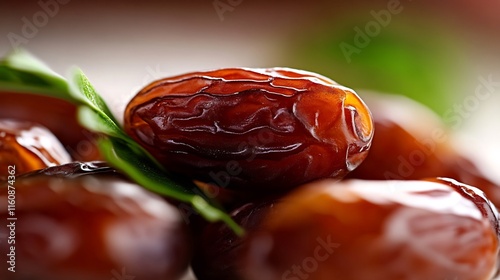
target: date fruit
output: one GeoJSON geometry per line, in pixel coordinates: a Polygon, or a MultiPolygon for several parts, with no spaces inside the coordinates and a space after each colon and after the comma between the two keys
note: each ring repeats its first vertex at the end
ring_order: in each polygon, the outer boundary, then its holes
{"type": "MultiPolygon", "coordinates": [[[[238,236],[230,229],[225,225],[221,223],[206,224],[198,233],[195,237],[195,245],[194,256],[191,264],[194,272],[198,279],[209,280],[237,280],[242,279],[243,271],[243,265],[242,260],[243,250],[246,239],[238,236]]],[[[280,204],[280,199],[277,197],[268,197],[263,199],[245,204],[234,210],[230,213],[232,218],[249,233],[257,231],[262,227],[262,223],[267,215],[273,212],[276,206],[280,204]]]]}
{"type": "Polygon", "coordinates": [[[168,170],[189,176],[195,179],[227,188],[269,192],[288,189],[310,181],[322,178],[341,178],[360,164],[368,151],[373,133],[372,122],[369,110],[354,91],[339,85],[327,78],[313,73],[285,68],[252,69],[248,68],[232,68],[203,72],[195,72],[156,81],[142,89],[128,104],[125,113],[125,131],[149,151],[168,170]]]}
{"type": "Polygon", "coordinates": [[[16,175],[47,167],[70,162],[71,158],[57,138],[49,131],[45,127],[29,122],[18,121],[9,119],[0,119],[0,180],[6,179],[7,175],[8,166],[15,166],[16,175]]]}
{"type": "Polygon", "coordinates": [[[350,178],[377,180],[401,179],[410,180],[416,180],[428,177],[445,177],[452,178],[464,183],[480,188],[494,204],[500,206],[500,184],[479,169],[471,158],[465,155],[451,143],[450,138],[444,125],[434,113],[422,105],[404,97],[363,92],[363,97],[366,101],[372,113],[376,132],[368,156],[358,168],[346,176],[350,178]]]}
{"type": "Polygon", "coordinates": [[[7,118],[38,123],[49,129],[61,142],[74,160],[85,161],[100,160],[101,157],[97,147],[94,134],[81,126],[77,120],[77,109],[76,105],[61,99],[45,96],[33,94],[0,92],[0,118],[7,118]]]}
{"type": "Polygon", "coordinates": [[[345,280],[438,279],[490,280],[497,270],[499,243],[499,233],[498,214],[495,207],[486,199],[480,190],[450,179],[439,178],[426,181],[372,181],[350,180],[339,182],[325,180],[309,184],[288,196],[264,220],[263,225],[258,231],[250,232],[244,251],[245,280],[301,279],[320,280],[341,279],[345,280]]]}
{"type": "Polygon", "coordinates": [[[75,163],[53,167],[27,174],[18,178],[15,183],[15,208],[7,208],[8,198],[12,190],[5,185],[0,185],[0,218],[6,222],[8,217],[15,217],[15,243],[6,243],[11,230],[5,226],[0,227],[0,260],[4,269],[0,273],[0,279],[65,280],[69,279],[82,280],[98,280],[121,279],[152,280],[179,279],[187,269],[191,254],[190,234],[184,221],[176,208],[160,197],[127,180],[113,169],[99,162],[75,163]],[[10,246],[15,246],[15,273],[8,271],[10,246]]]}

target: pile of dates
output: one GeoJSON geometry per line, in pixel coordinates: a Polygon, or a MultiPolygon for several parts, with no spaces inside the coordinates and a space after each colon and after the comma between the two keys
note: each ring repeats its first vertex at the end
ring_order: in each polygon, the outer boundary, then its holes
{"type": "Polygon", "coordinates": [[[98,279],[176,280],[182,278],[190,266],[198,280],[412,280],[416,279],[447,280],[490,280],[496,276],[499,262],[500,225],[496,205],[500,205],[499,186],[453,146],[445,128],[436,117],[423,106],[402,97],[363,93],[363,101],[354,91],[315,73],[286,68],[251,69],[247,68],[230,68],[181,75],[156,81],[143,88],[127,105],[124,117],[124,130],[170,172],[194,181],[206,194],[223,207],[247,233],[239,237],[223,223],[209,223],[193,213],[186,214],[182,204],[149,192],[103,161],[95,144],[95,135],[79,126],[75,119],[76,107],[65,101],[27,94],[0,92],[0,219],[10,222],[9,196],[15,186],[15,238],[10,238],[12,228],[0,226],[0,279],[98,279]],[[11,272],[12,262],[11,246],[15,246],[15,272],[11,272]]]}

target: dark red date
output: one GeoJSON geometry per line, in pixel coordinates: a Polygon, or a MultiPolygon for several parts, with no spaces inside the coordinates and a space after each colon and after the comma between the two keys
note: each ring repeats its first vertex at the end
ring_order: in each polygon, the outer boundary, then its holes
{"type": "Polygon", "coordinates": [[[461,182],[475,186],[483,190],[495,205],[500,205],[500,185],[479,169],[471,159],[450,143],[451,137],[444,125],[431,111],[422,105],[403,97],[369,93],[364,93],[364,98],[369,106],[372,113],[376,132],[373,139],[369,154],[362,164],[346,177],[352,178],[378,180],[400,179],[415,180],[428,177],[444,177],[453,178],[461,182]]]}
{"type": "Polygon", "coordinates": [[[17,121],[9,119],[0,119],[0,180],[6,178],[9,166],[15,166],[16,175],[47,167],[70,162],[71,158],[57,138],[49,131],[45,127],[29,122],[17,121]]]}
{"type": "MultiPolygon", "coordinates": [[[[179,279],[187,269],[191,254],[190,236],[187,227],[178,210],[163,199],[128,181],[113,169],[98,162],[90,163],[74,163],[50,168],[21,176],[15,182],[15,204],[14,215],[8,214],[7,199],[12,190],[0,184],[0,218],[6,222],[8,217],[15,217],[15,244],[0,243],[0,260],[5,268],[0,271],[0,279],[66,280],[71,279],[84,280],[135,279],[150,280],[179,279]],[[15,246],[15,273],[8,271],[6,267],[10,246],[15,246]]],[[[0,236],[9,236],[9,228],[3,225],[0,229],[0,236]]]]}
{"type": "Polygon", "coordinates": [[[156,81],[146,87],[133,98],[126,108],[125,117],[125,131],[141,144],[169,170],[224,187],[235,189],[275,191],[292,188],[303,183],[322,178],[341,178],[360,164],[365,157],[369,147],[373,132],[370,112],[354,91],[339,85],[325,77],[313,73],[283,68],[256,69],[233,68],[202,72],[196,72],[156,81]]]}
{"type": "Polygon", "coordinates": [[[490,280],[497,270],[499,242],[498,215],[495,208],[478,189],[447,179],[428,181],[369,181],[349,180],[338,183],[326,180],[306,186],[288,197],[264,220],[262,228],[249,234],[244,252],[245,280],[304,279],[318,280],[337,279],[359,280],[366,279],[380,280],[393,279],[445,279],[490,280]]]}
{"type": "MultiPolygon", "coordinates": [[[[196,236],[196,244],[192,266],[194,272],[198,279],[209,280],[236,280],[243,279],[244,272],[243,270],[244,264],[242,259],[243,255],[243,251],[246,241],[245,237],[237,237],[233,231],[223,224],[219,223],[207,224],[196,236]]],[[[232,211],[231,215],[234,220],[248,232],[255,232],[260,229],[266,216],[269,215],[280,202],[280,198],[267,198],[248,203],[232,211]]]]}
{"type": "Polygon", "coordinates": [[[80,125],[77,120],[77,106],[69,102],[64,100],[35,94],[0,92],[0,118],[7,118],[37,123],[42,125],[49,129],[61,142],[73,159],[83,161],[100,160],[101,158],[95,140],[95,135],[80,125]]]}
{"type": "Polygon", "coordinates": [[[450,179],[431,179],[424,181],[372,181],[350,180],[339,182],[324,180],[311,183],[280,199],[268,199],[245,205],[232,212],[232,217],[249,232],[245,238],[237,238],[225,225],[213,224],[206,226],[198,240],[198,245],[193,263],[194,272],[200,279],[215,280],[269,280],[282,279],[293,280],[302,279],[319,280],[342,279],[356,280],[369,279],[381,280],[392,279],[450,279],[489,280],[496,273],[500,235],[497,211],[480,190],[450,179]]]}

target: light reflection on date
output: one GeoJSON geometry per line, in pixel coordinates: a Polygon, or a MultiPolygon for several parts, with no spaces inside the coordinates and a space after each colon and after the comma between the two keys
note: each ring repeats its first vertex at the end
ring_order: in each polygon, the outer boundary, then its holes
{"type": "Polygon", "coordinates": [[[225,188],[267,193],[287,190],[306,182],[322,178],[340,178],[360,164],[366,155],[373,135],[372,122],[369,110],[353,90],[340,86],[331,80],[315,73],[285,68],[254,69],[246,68],[230,68],[203,72],[195,72],[159,80],[145,87],[127,105],[124,118],[126,132],[155,156],[167,169],[204,182],[212,183],[225,188]]]}

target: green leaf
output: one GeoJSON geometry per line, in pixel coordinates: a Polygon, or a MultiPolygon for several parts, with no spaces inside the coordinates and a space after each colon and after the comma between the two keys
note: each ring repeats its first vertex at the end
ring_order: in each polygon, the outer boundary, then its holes
{"type": "Polygon", "coordinates": [[[76,101],[70,95],[68,89],[68,85],[65,79],[54,72],[42,62],[24,50],[15,50],[0,61],[0,89],[7,91],[41,94],[64,99],[72,102],[76,101]]]}
{"type": "Polygon", "coordinates": [[[79,114],[79,120],[82,125],[92,131],[106,135],[127,139],[127,141],[132,141],[123,131],[102,98],[95,90],[88,79],[80,69],[75,69],[73,78],[70,80],[69,87],[71,96],[80,103],[83,104],[79,109],[78,116],[79,114]]]}
{"type": "Polygon", "coordinates": [[[243,229],[232,220],[231,217],[219,209],[209,204],[203,194],[193,182],[170,174],[157,165],[145,152],[142,148],[131,146],[129,142],[113,137],[109,137],[100,140],[99,145],[104,154],[105,159],[111,164],[123,171],[132,179],[150,191],[166,196],[175,198],[180,201],[190,203],[203,217],[209,221],[223,221],[239,235],[244,233],[243,229]]]}
{"type": "Polygon", "coordinates": [[[60,82],[64,83],[65,79],[51,69],[44,63],[26,51],[21,49],[18,49],[1,61],[5,62],[8,65],[15,68],[26,72],[30,72],[35,74],[39,74],[40,76],[49,77],[60,82]]]}
{"type": "Polygon", "coordinates": [[[96,91],[88,79],[81,70],[76,69],[69,82],[54,72],[43,63],[25,51],[18,50],[0,61],[0,90],[9,91],[40,94],[65,99],[79,105],[78,112],[79,122],[88,129],[101,135],[99,142],[100,151],[109,163],[126,174],[133,180],[148,190],[189,204],[208,221],[223,221],[239,235],[243,234],[243,229],[233,221],[229,215],[212,204],[206,196],[191,180],[168,173],[148,152],[126,134],[120,126],[103,99],[96,91]]]}
{"type": "Polygon", "coordinates": [[[108,137],[99,140],[99,145],[104,152],[104,156],[107,161],[125,171],[127,175],[145,187],[153,191],[170,197],[174,197],[183,202],[190,202],[192,198],[192,191],[189,191],[186,184],[182,185],[172,180],[166,171],[165,171],[154,162],[152,162],[149,156],[144,152],[136,147],[132,146],[122,139],[114,137],[108,137]],[[165,186],[169,186],[167,189],[165,186]]]}
{"type": "Polygon", "coordinates": [[[116,123],[118,123],[111,112],[103,99],[96,91],[88,79],[85,75],[80,69],[76,69],[74,72],[73,78],[70,82],[70,93],[74,99],[79,101],[95,111],[97,113],[104,119],[106,119],[106,123],[114,126],[113,129],[119,131],[121,130],[116,123]]]}
{"type": "Polygon", "coordinates": [[[119,137],[123,134],[122,133],[121,128],[117,127],[117,125],[107,117],[100,114],[92,108],[85,106],[80,106],[78,109],[78,119],[81,125],[91,131],[101,133],[105,135],[119,137]]]}
{"type": "Polygon", "coordinates": [[[143,148],[123,131],[102,98],[96,91],[88,79],[78,68],[70,82],[70,91],[72,96],[84,104],[79,109],[79,120],[81,124],[94,131],[109,136],[100,140],[100,150],[108,162],[126,174],[140,185],[156,193],[189,203],[205,218],[210,221],[224,221],[238,234],[242,234],[243,230],[224,212],[208,203],[209,199],[205,195],[192,181],[170,174],[160,166],[156,160],[143,148]]]}

